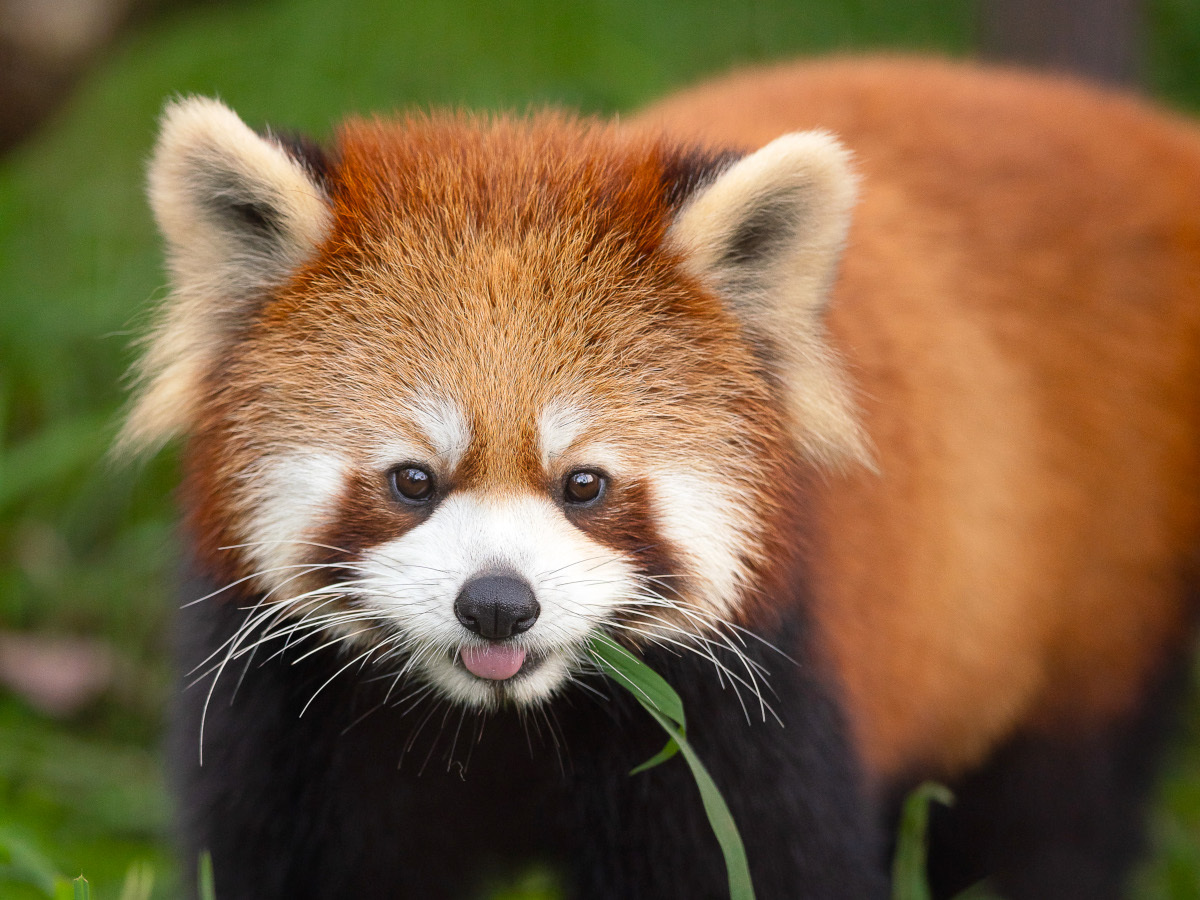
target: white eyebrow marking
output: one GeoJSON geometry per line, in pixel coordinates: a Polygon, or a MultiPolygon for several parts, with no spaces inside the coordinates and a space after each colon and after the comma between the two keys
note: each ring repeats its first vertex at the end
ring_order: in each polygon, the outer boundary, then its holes
{"type": "Polygon", "coordinates": [[[419,397],[409,410],[416,425],[421,428],[437,456],[450,470],[456,467],[470,445],[472,436],[470,427],[459,405],[450,399],[419,397]]]}
{"type": "Polygon", "coordinates": [[[563,454],[584,430],[591,418],[591,413],[583,407],[567,403],[561,400],[552,400],[543,409],[539,418],[539,443],[543,466],[548,469],[554,459],[563,454]]]}
{"type": "Polygon", "coordinates": [[[429,448],[424,445],[424,441],[397,439],[388,441],[371,450],[368,459],[373,466],[381,469],[386,468],[405,462],[421,462],[429,457],[429,448]]]}

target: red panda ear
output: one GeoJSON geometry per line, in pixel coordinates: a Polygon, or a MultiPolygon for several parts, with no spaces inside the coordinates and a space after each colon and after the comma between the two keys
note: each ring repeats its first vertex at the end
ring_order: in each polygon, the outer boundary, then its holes
{"type": "Polygon", "coordinates": [[[118,445],[125,450],[152,449],[189,427],[195,409],[200,378],[209,362],[266,291],[286,280],[315,250],[328,233],[332,213],[319,174],[277,139],[257,135],[223,104],[206,98],[188,98],[167,106],[149,170],[149,198],[165,242],[173,289],[139,367],[140,388],[118,445]]]}
{"type": "Polygon", "coordinates": [[[688,199],[669,230],[668,240],[684,256],[684,269],[718,293],[744,324],[757,349],[775,371],[784,387],[798,445],[811,457],[823,463],[870,459],[839,361],[826,340],[822,315],[828,302],[856,193],[857,179],[850,166],[849,154],[833,137],[817,132],[786,134],[733,164],[688,199]]]}

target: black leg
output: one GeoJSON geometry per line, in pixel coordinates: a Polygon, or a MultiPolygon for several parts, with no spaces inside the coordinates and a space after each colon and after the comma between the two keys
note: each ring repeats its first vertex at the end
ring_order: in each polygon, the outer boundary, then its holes
{"type": "Polygon", "coordinates": [[[932,818],[930,871],[936,897],[947,898],[985,877],[998,893],[1011,900],[1116,900],[1124,896],[1128,872],[1142,851],[1147,800],[1186,678],[1183,655],[1146,692],[1144,703],[1136,713],[1104,727],[1066,737],[1020,736],[1001,749],[984,768],[954,787],[957,800],[953,809],[937,808],[932,818]]]}

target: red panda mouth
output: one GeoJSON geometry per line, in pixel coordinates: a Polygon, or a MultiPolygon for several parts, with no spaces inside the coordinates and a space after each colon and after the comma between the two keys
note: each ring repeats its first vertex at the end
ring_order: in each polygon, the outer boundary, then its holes
{"type": "Polygon", "coordinates": [[[470,645],[462,647],[454,661],[476,677],[492,681],[505,681],[532,671],[542,662],[543,656],[528,654],[525,649],[517,646],[502,644],[491,644],[483,646],[470,645]]]}

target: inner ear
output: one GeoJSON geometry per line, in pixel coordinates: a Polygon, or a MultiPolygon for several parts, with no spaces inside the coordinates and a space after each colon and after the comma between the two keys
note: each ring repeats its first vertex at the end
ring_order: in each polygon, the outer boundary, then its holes
{"type": "Polygon", "coordinates": [[[242,232],[246,239],[268,244],[284,237],[283,214],[279,208],[268,199],[253,196],[250,185],[237,179],[235,174],[218,173],[212,179],[212,184],[207,187],[201,200],[218,224],[242,232]]]}
{"type": "Polygon", "coordinates": [[[326,235],[331,218],[324,176],[325,163],[309,143],[254,133],[232,111],[212,99],[191,98],[167,107],[149,175],[151,204],[167,244],[176,293],[200,286],[209,294],[217,287],[222,305],[282,281],[311,255],[326,235]]]}
{"type": "Polygon", "coordinates": [[[680,255],[682,269],[715,293],[742,325],[749,343],[780,385],[798,444],[812,456],[826,461],[867,455],[838,360],[826,337],[822,315],[829,300],[856,193],[856,181],[846,149],[827,134],[810,132],[785,135],[727,167],[695,191],[684,203],[668,231],[668,245],[680,255]]]}
{"type": "Polygon", "coordinates": [[[764,264],[767,260],[784,252],[795,239],[796,234],[809,210],[800,190],[795,188],[761,199],[743,220],[735,226],[728,238],[722,263],[730,266],[751,267],[764,264]]]}
{"type": "Polygon", "coordinates": [[[789,303],[798,301],[810,308],[821,308],[847,230],[856,184],[845,150],[829,136],[812,132],[785,135],[728,167],[707,185],[697,190],[684,205],[670,231],[669,238],[683,255],[685,268],[725,294],[728,301],[745,314],[754,315],[756,310],[744,308],[742,292],[793,282],[789,303]]]}
{"type": "MultiPolygon", "coordinates": [[[[236,161],[209,157],[198,160],[196,186],[200,204],[207,204],[212,215],[231,229],[240,230],[247,239],[266,245],[289,239],[289,228],[302,233],[304,222],[289,222],[289,217],[304,211],[293,209],[281,192],[296,186],[281,183],[276,179],[263,179],[258,172],[248,171],[238,166],[236,161]],[[213,167],[207,178],[203,168],[207,165],[213,167]]],[[[275,145],[289,156],[295,167],[311,181],[313,190],[322,197],[327,194],[328,158],[314,142],[302,137],[291,135],[282,136],[270,132],[261,136],[264,141],[275,145]]],[[[296,237],[303,241],[303,234],[299,232],[296,237]]]]}

